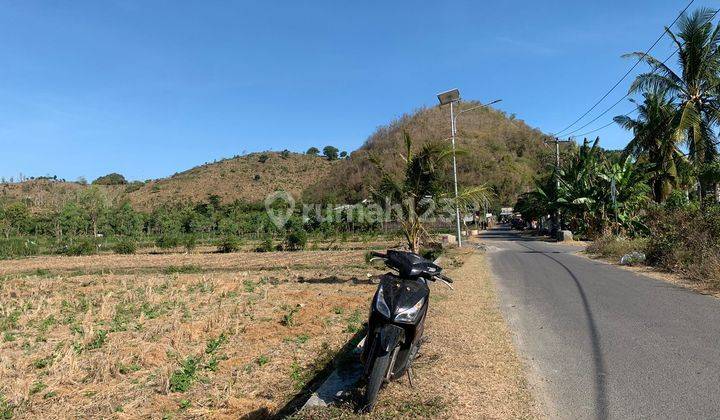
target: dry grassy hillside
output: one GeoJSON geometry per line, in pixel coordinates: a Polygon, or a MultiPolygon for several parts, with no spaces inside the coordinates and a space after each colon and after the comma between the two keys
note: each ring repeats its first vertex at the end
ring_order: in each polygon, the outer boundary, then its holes
{"type": "MultiPolygon", "coordinates": [[[[544,146],[542,141],[548,137],[538,130],[528,126],[522,121],[494,109],[483,108],[463,114],[458,120],[458,147],[468,153],[458,158],[459,183],[466,186],[487,183],[494,188],[500,204],[513,204],[518,194],[526,191],[532,184],[534,176],[546,169],[548,164],[552,163],[552,149],[544,146]]],[[[368,196],[368,186],[377,182],[377,172],[367,159],[368,153],[375,153],[387,168],[399,174],[403,162],[397,157],[403,147],[402,133],[407,130],[417,147],[431,140],[443,140],[449,138],[450,128],[449,109],[434,107],[421,109],[411,115],[406,115],[391,123],[376,130],[359,150],[352,153],[350,159],[339,164],[329,174],[307,190],[305,194],[306,200],[333,200],[337,202],[355,202],[368,196]]],[[[460,103],[461,110],[478,105],[474,102],[460,103]]]]}
{"type": "MultiPolygon", "coordinates": [[[[225,203],[238,199],[249,202],[262,202],[269,193],[278,190],[285,190],[300,198],[304,189],[326,175],[337,162],[332,162],[323,157],[292,153],[264,152],[251,154],[202,165],[166,178],[149,181],[145,183],[112,186],[98,185],[112,203],[128,199],[137,210],[150,210],[164,203],[185,202],[198,202],[206,199],[211,194],[219,195],[225,203]]],[[[89,186],[77,183],[49,180],[30,180],[20,183],[11,183],[0,184],[0,201],[23,201],[34,209],[58,209],[68,202],[76,199],[78,193],[89,186]]]]}
{"type": "MultiPolygon", "coordinates": [[[[73,182],[58,181],[52,180],[41,179],[37,180],[30,180],[19,183],[8,183],[0,184],[0,200],[10,202],[17,201],[21,201],[27,204],[34,209],[58,209],[68,202],[76,199],[77,195],[80,191],[89,186],[73,182]]],[[[113,201],[122,196],[126,186],[97,186],[105,192],[107,197],[113,201]]]]}
{"type": "Polygon", "coordinates": [[[128,194],[128,198],[137,209],[148,209],[156,206],[160,203],[183,201],[197,202],[206,199],[209,194],[219,195],[225,202],[238,199],[250,202],[262,202],[268,194],[278,190],[286,190],[298,198],[305,188],[325,176],[337,162],[331,162],[322,157],[291,153],[285,156],[276,152],[256,153],[199,166],[167,178],[148,182],[139,189],[128,194]]]}

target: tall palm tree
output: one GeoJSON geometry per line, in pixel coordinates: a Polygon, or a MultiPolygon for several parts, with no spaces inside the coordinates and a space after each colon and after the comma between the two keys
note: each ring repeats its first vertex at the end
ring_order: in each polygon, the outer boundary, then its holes
{"type": "MultiPolygon", "coordinates": [[[[658,59],[640,52],[635,52],[627,55],[638,57],[654,68],[653,71],[638,75],[630,89],[630,93],[641,91],[663,91],[677,97],[680,115],[676,128],[676,137],[686,141],[689,149],[689,158],[697,169],[714,160],[717,155],[715,137],[712,130],[720,116],[720,90],[719,86],[720,62],[720,25],[713,25],[712,20],[716,11],[702,7],[689,15],[683,15],[678,21],[678,31],[675,35],[669,28],[665,28],[666,32],[678,48],[678,64],[681,71],[677,73],[658,59]]],[[[700,191],[701,195],[708,189],[709,185],[702,185],[700,191]]]]}
{"type": "Polygon", "coordinates": [[[625,148],[623,157],[631,157],[635,159],[646,160],[651,164],[652,175],[649,180],[654,200],[658,202],[664,202],[673,189],[678,187],[680,183],[679,167],[683,165],[684,157],[678,148],[678,143],[674,134],[680,119],[680,114],[677,110],[677,106],[664,91],[650,91],[643,93],[644,101],[637,106],[638,114],[636,119],[624,115],[615,117],[614,121],[624,128],[633,132],[634,137],[625,148]]]}

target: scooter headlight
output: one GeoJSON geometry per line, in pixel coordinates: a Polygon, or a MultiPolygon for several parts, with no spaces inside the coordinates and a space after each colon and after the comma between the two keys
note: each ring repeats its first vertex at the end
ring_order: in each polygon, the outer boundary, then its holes
{"type": "Polygon", "coordinates": [[[385,301],[384,296],[383,288],[382,286],[378,288],[377,299],[376,297],[375,306],[378,312],[387,318],[390,318],[391,316],[389,308],[385,301]]]}
{"type": "Polygon", "coordinates": [[[422,298],[413,306],[400,312],[395,318],[395,321],[400,322],[413,322],[417,317],[424,304],[425,298],[422,298]]]}

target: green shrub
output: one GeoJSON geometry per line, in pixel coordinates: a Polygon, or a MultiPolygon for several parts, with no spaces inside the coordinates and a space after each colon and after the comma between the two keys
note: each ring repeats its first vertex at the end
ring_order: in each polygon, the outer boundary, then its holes
{"type": "Polygon", "coordinates": [[[218,244],[218,252],[223,253],[228,253],[237,252],[240,248],[240,241],[236,236],[232,235],[227,235],[222,238],[218,244]]]}
{"type": "Polygon", "coordinates": [[[164,234],[157,237],[155,242],[158,247],[162,249],[168,249],[173,248],[178,246],[179,240],[178,236],[168,234],[164,234]]]}
{"type": "Polygon", "coordinates": [[[433,261],[441,256],[443,252],[443,248],[441,243],[434,242],[426,245],[421,248],[420,253],[421,256],[431,261],[433,261]]]}
{"type": "Polygon", "coordinates": [[[194,234],[190,234],[183,237],[182,244],[188,253],[189,253],[195,250],[197,246],[197,238],[194,234]]]}
{"type": "Polygon", "coordinates": [[[92,184],[99,185],[124,185],[128,183],[124,176],[120,174],[116,173],[113,173],[100,177],[93,181],[92,184]]]}
{"type": "Polygon", "coordinates": [[[36,240],[20,238],[12,238],[8,239],[0,239],[0,258],[14,258],[26,256],[37,255],[39,252],[40,248],[36,240]]]}
{"type": "Polygon", "coordinates": [[[715,287],[720,287],[720,204],[712,203],[701,207],[695,203],[684,203],[680,200],[675,200],[653,210],[648,214],[648,226],[651,233],[648,239],[647,252],[647,263],[666,270],[680,273],[693,280],[711,285],[715,287]]]}
{"type": "Polygon", "coordinates": [[[256,252],[269,252],[273,251],[273,243],[272,238],[268,236],[264,239],[263,240],[256,249],[256,252]]]}
{"type": "Polygon", "coordinates": [[[14,411],[16,407],[15,405],[5,399],[4,395],[0,394],[0,419],[12,419],[14,415],[14,411]]]}
{"type": "Polygon", "coordinates": [[[180,368],[173,372],[169,379],[169,388],[171,392],[184,392],[188,391],[193,383],[196,379],[197,372],[200,360],[194,357],[188,357],[181,363],[180,368]]]}
{"type": "Polygon", "coordinates": [[[97,240],[93,238],[81,238],[72,240],[68,242],[61,246],[62,253],[66,255],[70,256],[93,255],[97,253],[99,244],[97,240]]]}
{"type": "Polygon", "coordinates": [[[92,340],[85,346],[85,350],[93,350],[101,348],[105,343],[107,339],[107,335],[109,331],[105,330],[98,330],[92,340]]]}
{"type": "Polygon", "coordinates": [[[114,245],[113,249],[115,253],[120,254],[126,254],[124,255],[134,254],[136,251],[136,244],[132,239],[128,238],[123,238],[114,245]]]}
{"type": "Polygon", "coordinates": [[[307,243],[307,232],[303,229],[294,229],[286,232],[285,243],[285,248],[290,251],[296,251],[303,250],[307,243]]]}

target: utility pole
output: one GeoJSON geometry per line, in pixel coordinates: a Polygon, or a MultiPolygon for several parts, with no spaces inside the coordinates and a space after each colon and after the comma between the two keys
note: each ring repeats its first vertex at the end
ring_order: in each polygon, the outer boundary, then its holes
{"type": "MultiPolygon", "coordinates": [[[[560,170],[560,154],[559,143],[569,143],[573,140],[560,140],[557,136],[554,140],[550,140],[555,144],[555,168],[556,190],[556,201],[557,201],[560,185],[559,168],[560,170]]],[[[557,231],[559,231],[561,227],[560,218],[560,213],[559,208],[556,208],[554,214],[553,227],[557,236],[557,231]]],[[[547,144],[547,140],[544,142],[547,144]]]]}
{"type": "Polygon", "coordinates": [[[620,235],[619,221],[617,207],[617,190],[616,185],[615,176],[613,173],[613,177],[611,179],[611,196],[613,204],[613,208],[615,215],[616,235],[620,235]]]}

